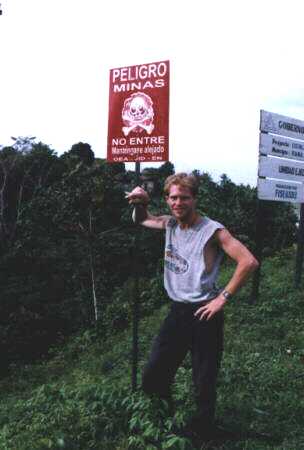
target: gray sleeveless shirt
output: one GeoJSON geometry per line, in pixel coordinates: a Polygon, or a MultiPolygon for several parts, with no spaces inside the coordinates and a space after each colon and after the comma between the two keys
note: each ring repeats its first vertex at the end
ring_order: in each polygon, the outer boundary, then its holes
{"type": "Polygon", "coordinates": [[[188,229],[181,229],[177,221],[173,217],[169,219],[166,228],[165,261],[164,262],[164,285],[169,296],[172,300],[180,302],[189,303],[206,301],[218,296],[219,290],[216,285],[220,264],[224,253],[219,249],[215,255],[212,267],[207,270],[204,255],[204,251],[207,243],[217,229],[222,229],[225,227],[218,222],[212,220],[205,216],[200,218],[198,222],[188,229]]]}

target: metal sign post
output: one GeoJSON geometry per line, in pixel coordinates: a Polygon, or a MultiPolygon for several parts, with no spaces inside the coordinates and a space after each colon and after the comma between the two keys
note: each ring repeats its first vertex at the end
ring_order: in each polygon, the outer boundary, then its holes
{"type": "MultiPolygon", "coordinates": [[[[133,333],[132,356],[132,391],[135,392],[137,388],[138,357],[138,338],[139,316],[139,252],[139,227],[137,223],[136,226],[134,241],[133,265],[134,269],[134,286],[133,309],[133,333]]],[[[140,183],[140,162],[135,162],[136,185],[138,186],[140,183]]]]}
{"type": "Polygon", "coordinates": [[[300,213],[300,220],[298,234],[298,239],[297,252],[296,259],[295,278],[295,288],[299,288],[301,280],[303,264],[304,246],[304,203],[301,204],[300,213]]]}

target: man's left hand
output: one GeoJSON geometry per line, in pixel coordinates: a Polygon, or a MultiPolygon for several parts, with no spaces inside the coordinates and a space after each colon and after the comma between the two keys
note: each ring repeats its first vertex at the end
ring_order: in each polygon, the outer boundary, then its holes
{"type": "Polygon", "coordinates": [[[207,320],[211,319],[216,313],[222,309],[226,302],[226,300],[220,295],[211,301],[206,305],[201,307],[195,312],[194,316],[198,317],[200,321],[201,320],[205,319],[207,320]]]}

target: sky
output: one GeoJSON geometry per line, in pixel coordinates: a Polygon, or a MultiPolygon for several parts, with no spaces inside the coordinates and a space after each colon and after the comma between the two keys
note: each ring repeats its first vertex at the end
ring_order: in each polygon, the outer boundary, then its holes
{"type": "MultiPolygon", "coordinates": [[[[176,171],[190,171],[195,169],[210,173],[216,182],[224,172],[236,183],[256,185],[257,177],[260,109],[304,120],[303,1],[259,0],[206,1],[202,0],[173,1],[157,0],[143,2],[138,0],[0,0],[3,13],[0,17],[0,145],[12,144],[11,136],[34,136],[60,154],[70,149],[73,144],[82,141],[90,144],[96,157],[106,158],[108,114],[109,69],[170,59],[170,160],[174,163],[176,171]]],[[[158,166],[154,163],[142,163],[141,168],[158,166]]]]}

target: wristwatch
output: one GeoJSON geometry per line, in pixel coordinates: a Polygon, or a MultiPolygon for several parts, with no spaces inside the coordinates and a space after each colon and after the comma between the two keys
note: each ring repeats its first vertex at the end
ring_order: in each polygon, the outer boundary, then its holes
{"type": "Polygon", "coordinates": [[[221,293],[226,300],[230,300],[232,298],[232,294],[225,290],[224,289],[221,293]]]}

